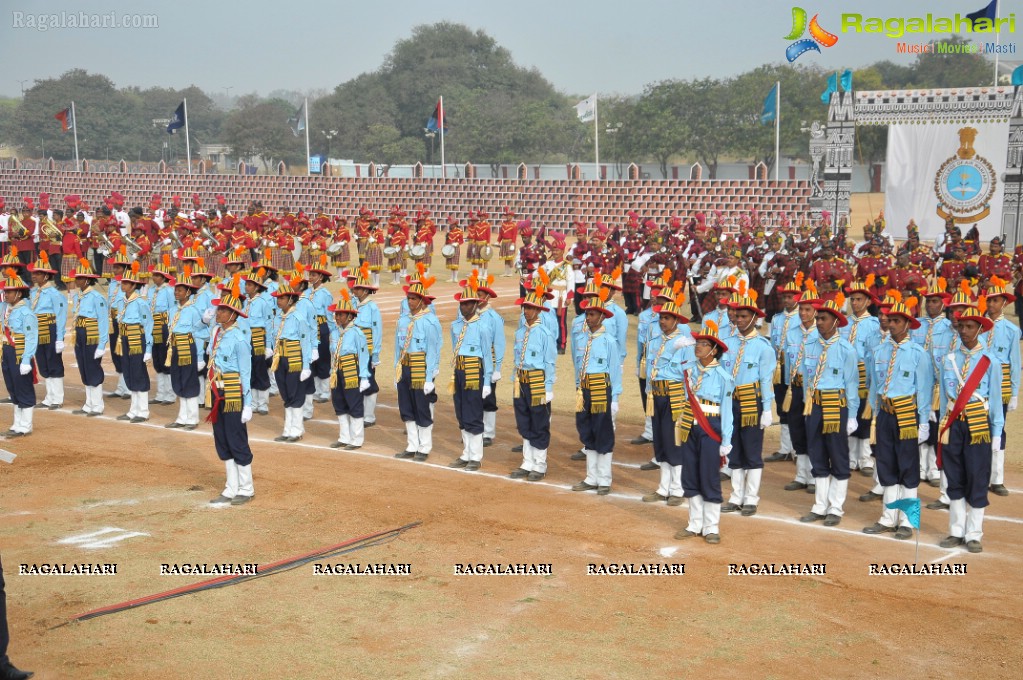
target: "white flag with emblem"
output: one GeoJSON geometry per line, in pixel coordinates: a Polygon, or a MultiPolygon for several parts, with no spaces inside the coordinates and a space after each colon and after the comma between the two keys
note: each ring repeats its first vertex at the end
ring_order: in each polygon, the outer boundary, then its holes
{"type": "Polygon", "coordinates": [[[596,112],[596,92],[595,94],[579,102],[575,107],[577,111],[577,116],[581,122],[589,122],[593,120],[596,112]]]}

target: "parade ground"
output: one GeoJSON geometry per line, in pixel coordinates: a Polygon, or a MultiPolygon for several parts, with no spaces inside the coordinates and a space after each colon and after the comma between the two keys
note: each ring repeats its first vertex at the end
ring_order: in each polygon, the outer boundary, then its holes
{"type": "MultiPolygon", "coordinates": [[[[445,333],[432,453],[425,464],[393,458],[406,444],[393,390],[393,331],[402,293],[384,272],[377,298],[385,323],[377,422],[358,451],[331,450],[339,431],[330,404],[319,404],[300,443],[275,444],[283,420],[279,399],[249,423],[256,496],[248,505],[211,507],[225,473],[214,452],[210,424],[191,432],[165,429],[178,407],[153,405],[148,423],[117,422],[130,402],[108,397],[102,417],[71,415],[84,398],[69,345],[66,401],[60,410],[37,409],[32,436],[0,443],[17,457],[13,464],[0,463],[0,527],[14,658],[39,678],[254,678],[397,677],[401,678],[874,677],[1016,677],[1023,658],[1020,647],[1023,523],[1023,424],[1017,413],[1007,418],[1006,497],[990,496],[981,555],[937,546],[948,533],[948,512],[922,509],[918,558],[916,542],[862,534],[881,515],[880,501],[859,502],[873,481],[854,471],[841,525],[800,524],[813,499],[803,491],[783,491],[795,472],[792,462],[767,463],[756,516],[722,515],[720,545],[672,538],[687,522],[687,508],[640,501],[656,487],[658,473],[640,471],[652,448],[627,443],[643,431],[635,364],[635,322],[632,318],[610,496],[569,491],[584,475],[584,463],[568,459],[577,448],[570,356],[560,356],[547,478],[535,484],[507,477],[520,464],[508,380],[499,383],[498,432],[476,473],[446,467],[462,450],[447,385],[451,347],[448,327],[458,309],[445,270],[436,266],[435,305],[445,333]],[[79,614],[212,578],[194,574],[160,574],[177,565],[268,564],[421,521],[386,543],[221,589],[204,591],[64,626],[79,614]],[[35,565],[116,564],[116,575],[25,574],[35,565]],[[344,563],[404,574],[321,574],[344,563]],[[457,573],[510,568],[525,574],[457,573]],[[891,574],[914,566],[930,575],[891,574]],[[622,570],[675,573],[623,575],[622,570]]],[[[517,323],[517,279],[497,277],[495,306],[506,320],[505,376],[511,375],[510,347],[517,323]]],[[[767,429],[765,455],[777,451],[780,427],[767,429]]],[[[936,500],[939,490],[923,484],[919,492],[924,504],[936,500]]],[[[107,358],[107,392],[117,382],[107,358]]],[[[12,420],[10,404],[0,406],[3,422],[12,420]]]]}

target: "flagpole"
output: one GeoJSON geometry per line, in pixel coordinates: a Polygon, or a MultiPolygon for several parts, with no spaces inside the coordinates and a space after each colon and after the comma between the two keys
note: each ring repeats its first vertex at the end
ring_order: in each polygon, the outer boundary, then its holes
{"type": "Polygon", "coordinates": [[[995,19],[996,37],[996,46],[994,64],[994,86],[997,87],[998,85],[999,49],[1000,43],[1000,30],[997,30],[1000,13],[1000,4],[995,0],[996,15],[995,19]]]}
{"type": "Polygon", "coordinates": [[[445,154],[444,117],[443,95],[439,97],[440,119],[438,122],[438,126],[440,130],[441,150],[442,178],[446,178],[445,154]]]}
{"type": "Polygon", "coordinates": [[[77,135],[77,124],[75,106],[73,99],[71,105],[72,127],[74,136],[75,152],[76,171],[80,171],[79,155],[77,135]]]}
{"type": "Polygon", "coordinates": [[[304,102],[305,116],[305,137],[307,156],[307,175],[311,174],[310,167],[311,157],[310,153],[309,130],[309,121],[308,98],[305,98],[304,102]]]}
{"type": "Polygon", "coordinates": [[[596,92],[594,95],[594,115],[595,137],[595,169],[596,179],[600,181],[599,152],[599,132],[598,117],[599,119],[598,110],[598,96],[596,92]]]}
{"type": "Polygon", "coordinates": [[[780,158],[780,81],[776,81],[775,114],[775,175],[775,182],[779,182],[780,158]]]}
{"type": "Polygon", "coordinates": [[[188,173],[190,175],[192,174],[191,165],[190,142],[187,109],[187,99],[183,98],[184,125],[186,133],[186,149],[188,173]]]}

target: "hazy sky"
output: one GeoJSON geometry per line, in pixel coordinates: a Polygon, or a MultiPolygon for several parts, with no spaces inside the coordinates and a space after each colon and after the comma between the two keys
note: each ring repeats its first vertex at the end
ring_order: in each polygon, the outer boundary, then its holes
{"type": "MultiPolygon", "coordinates": [[[[254,91],[329,89],[361,73],[377,69],[396,41],[408,37],[413,26],[447,20],[485,31],[510,52],[518,65],[538,68],[561,92],[586,95],[593,91],[638,94],[647,83],[667,79],[733,75],[765,63],[782,62],[792,24],[792,1],[714,0],[504,0],[371,0],[326,2],[309,0],[252,0],[226,3],[213,0],[3,0],[0,4],[0,94],[18,95],[22,81],[50,78],[76,67],[108,76],[118,85],[184,87],[194,84],[211,93],[229,91],[232,96],[254,91]],[[44,32],[27,26],[31,15],[65,13],[77,17],[82,12],[141,21],[154,14],[158,28],[50,28],[44,32]]],[[[875,35],[839,33],[842,12],[884,17],[966,13],[982,8],[988,0],[798,0],[811,16],[819,10],[821,27],[840,35],[836,46],[802,56],[796,63],[817,63],[827,68],[856,67],[883,59],[909,64],[914,57],[895,53],[897,40],[875,35]]],[[[1002,0],[1001,16],[1017,12],[1017,33],[1002,36],[1002,43],[1015,43],[1023,33],[1023,0],[1002,0]]],[[[1022,44],[1008,59],[1019,61],[1022,44]]]]}

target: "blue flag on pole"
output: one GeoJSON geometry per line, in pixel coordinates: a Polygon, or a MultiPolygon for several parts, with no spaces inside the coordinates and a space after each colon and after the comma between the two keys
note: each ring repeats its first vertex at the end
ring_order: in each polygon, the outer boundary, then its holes
{"type": "Polygon", "coordinates": [[[841,74],[840,79],[840,84],[843,91],[848,92],[852,91],[853,85],[853,75],[851,70],[847,69],[841,74]]]}
{"type": "Polygon", "coordinates": [[[765,125],[775,120],[777,107],[778,84],[776,83],[771,89],[764,101],[762,111],[760,115],[760,124],[765,125]]]}
{"type": "Polygon", "coordinates": [[[438,132],[442,126],[445,133],[448,131],[447,121],[440,101],[439,99],[433,113],[426,124],[426,129],[431,132],[438,132]]]}
{"type": "Polygon", "coordinates": [[[825,104],[829,104],[832,93],[838,92],[838,73],[832,73],[829,77],[827,87],[821,95],[821,101],[825,104]]]}
{"type": "Polygon", "coordinates": [[[920,528],[920,498],[903,498],[887,504],[888,509],[894,509],[903,511],[906,515],[911,525],[916,529],[920,528]]]}
{"type": "Polygon", "coordinates": [[[184,107],[185,105],[184,100],[177,108],[174,113],[173,116],[166,129],[169,134],[174,134],[175,130],[182,128],[185,124],[185,112],[184,107]]]}
{"type": "Polygon", "coordinates": [[[987,6],[974,12],[964,15],[973,22],[979,19],[984,18],[994,21],[997,15],[997,4],[998,0],[991,0],[987,6]]]}
{"type": "Polygon", "coordinates": [[[1014,86],[1018,86],[1023,85],[1023,64],[1014,69],[1011,78],[1011,84],[1014,86]]]}

